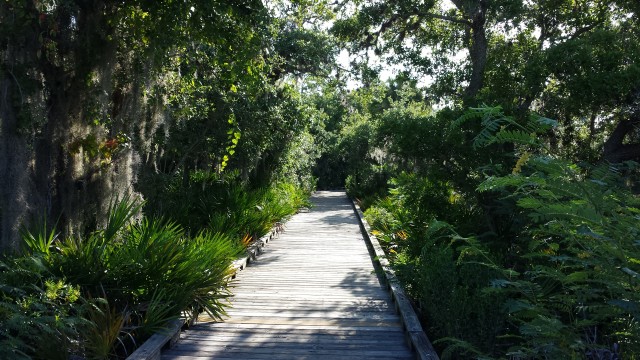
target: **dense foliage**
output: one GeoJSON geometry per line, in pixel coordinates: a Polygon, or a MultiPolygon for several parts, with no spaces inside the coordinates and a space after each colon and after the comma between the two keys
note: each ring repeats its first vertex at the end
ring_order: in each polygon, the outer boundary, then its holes
{"type": "Polygon", "coordinates": [[[640,2],[633,0],[490,1],[486,0],[405,0],[383,1],[340,0],[208,1],[12,0],[0,4],[0,247],[7,254],[0,265],[0,356],[50,358],[48,345],[64,347],[68,354],[99,358],[125,355],[139,339],[180,312],[204,309],[219,316],[229,261],[238,250],[300,207],[313,188],[346,188],[363,206],[407,290],[423,314],[428,333],[445,358],[547,358],[630,359],[639,358],[640,265],[638,183],[640,152],[640,2]],[[122,198],[144,197],[144,204],[112,203],[122,198]],[[183,277],[183,270],[211,276],[200,279],[183,277]],[[193,284],[178,292],[176,283],[193,284]],[[399,71],[389,77],[389,63],[399,71]],[[21,235],[20,228],[40,228],[21,235]],[[56,220],[37,225],[42,217],[56,220]]]}
{"type": "Polygon", "coordinates": [[[393,181],[390,196],[365,212],[385,244],[408,290],[421,305],[433,336],[441,337],[445,356],[481,357],[507,355],[513,358],[608,358],[618,350],[631,359],[639,353],[638,335],[638,278],[640,250],[637,240],[638,199],[630,193],[621,174],[632,170],[633,165],[607,166],[579,166],[553,156],[540,144],[538,133],[546,131],[554,122],[536,116],[523,125],[502,114],[500,108],[481,108],[458,121],[476,117],[482,118],[483,129],[473,141],[477,149],[497,143],[509,143],[515,146],[518,156],[509,164],[486,164],[476,195],[492,196],[491,208],[484,210],[493,217],[491,227],[483,224],[479,209],[470,210],[468,201],[463,201],[452,187],[414,174],[402,174],[393,181]]]}
{"type": "Polygon", "coordinates": [[[73,238],[59,239],[43,225],[37,230],[24,232],[25,255],[8,260],[4,265],[1,273],[3,286],[2,346],[3,358],[20,358],[65,359],[72,354],[96,359],[115,358],[129,355],[141,342],[166,325],[168,321],[188,314],[193,317],[203,310],[218,319],[223,313],[224,300],[228,295],[226,283],[231,273],[230,263],[242,249],[240,242],[227,235],[204,232],[188,237],[180,227],[170,222],[145,218],[132,222],[141,207],[126,199],[113,206],[105,227],[92,233],[86,238],[73,238]]]}
{"type": "Polygon", "coordinates": [[[313,113],[297,90],[297,82],[305,76],[326,74],[334,54],[334,45],[327,33],[310,27],[314,19],[324,19],[331,13],[315,14],[323,8],[302,3],[246,1],[108,1],[45,0],[0,2],[0,251],[4,252],[0,276],[0,337],[2,358],[67,358],[74,356],[100,359],[125,357],[150,335],[175,318],[205,311],[216,319],[223,315],[231,262],[246,246],[305,204],[315,182],[310,170],[317,154],[309,129],[313,113]],[[121,199],[144,198],[144,203],[117,202],[121,199]],[[35,226],[37,231],[20,233],[35,226]]]}
{"type": "Polygon", "coordinates": [[[638,358],[638,283],[637,166],[632,161],[639,161],[637,125],[639,118],[638,3],[627,1],[543,1],[438,1],[340,2],[332,33],[347,45],[360,87],[352,90],[328,81],[314,101],[325,113],[326,127],[314,130],[325,147],[318,164],[319,185],[343,185],[363,206],[401,279],[423,314],[428,333],[445,358],[507,358],[511,359],[564,358],[638,358]],[[386,82],[378,78],[388,70],[373,56],[404,67],[386,82]]]}
{"type": "Polygon", "coordinates": [[[332,44],[327,36],[306,26],[303,14],[312,6],[304,4],[285,6],[287,2],[272,2],[269,7],[259,1],[102,1],[49,0],[45,1],[5,1],[0,4],[0,79],[2,127],[0,133],[0,248],[14,250],[19,247],[18,225],[33,222],[44,214],[58,223],[58,228],[66,234],[84,235],[101,222],[113,197],[139,192],[145,195],[152,190],[144,186],[156,177],[182,177],[186,188],[193,172],[239,171],[239,181],[254,187],[268,186],[277,179],[298,134],[304,133],[309,123],[296,90],[296,77],[324,73],[334,54],[332,44]]]}

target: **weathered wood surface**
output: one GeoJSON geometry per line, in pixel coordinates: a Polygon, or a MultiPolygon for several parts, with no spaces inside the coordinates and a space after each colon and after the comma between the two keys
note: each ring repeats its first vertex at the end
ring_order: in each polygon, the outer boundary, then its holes
{"type": "Polygon", "coordinates": [[[178,319],[171,322],[166,330],[156,333],[149,339],[131,355],[126,360],[156,360],[161,358],[161,348],[167,344],[171,346],[178,340],[179,332],[184,323],[183,319],[178,319]]]}
{"type": "Polygon", "coordinates": [[[389,294],[375,275],[373,265],[351,204],[343,192],[318,192],[312,199],[314,205],[310,212],[297,214],[287,223],[285,232],[275,241],[263,248],[263,253],[238,275],[233,284],[232,306],[224,322],[216,322],[204,316],[199,319],[200,323],[181,334],[181,339],[173,348],[163,352],[162,359],[168,360],[237,359],[415,359],[414,355],[406,344],[400,317],[396,314],[389,294]]]}

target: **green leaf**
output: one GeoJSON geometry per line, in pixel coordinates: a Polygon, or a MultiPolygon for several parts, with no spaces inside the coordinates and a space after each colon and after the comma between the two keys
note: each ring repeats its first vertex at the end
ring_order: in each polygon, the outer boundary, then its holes
{"type": "Polygon", "coordinates": [[[569,274],[564,280],[564,282],[579,282],[587,280],[589,277],[589,273],[585,271],[580,271],[569,274]]]}
{"type": "Polygon", "coordinates": [[[534,306],[530,303],[526,301],[520,300],[510,299],[506,302],[505,306],[506,310],[510,313],[517,313],[522,311],[526,311],[534,309],[534,306]]]}
{"type": "Polygon", "coordinates": [[[544,204],[541,200],[535,198],[527,197],[528,198],[523,198],[518,200],[517,203],[518,206],[527,209],[537,209],[541,208],[544,204]]]}
{"type": "Polygon", "coordinates": [[[640,274],[626,267],[620,269],[622,270],[622,271],[629,275],[633,278],[637,280],[640,280],[640,274]]]}
{"type": "Polygon", "coordinates": [[[635,316],[636,316],[640,315],[640,305],[636,302],[628,300],[618,299],[614,299],[609,301],[608,300],[608,304],[618,307],[629,313],[635,314],[635,316]]]}

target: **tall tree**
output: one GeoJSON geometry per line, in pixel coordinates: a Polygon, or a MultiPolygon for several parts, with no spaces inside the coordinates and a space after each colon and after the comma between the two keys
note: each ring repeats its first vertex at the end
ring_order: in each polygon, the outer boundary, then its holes
{"type": "MultiPolygon", "coordinates": [[[[468,99],[476,96],[484,84],[484,75],[489,47],[486,27],[492,25],[489,14],[499,8],[494,2],[483,0],[456,0],[447,5],[444,1],[417,1],[396,0],[371,4],[357,2],[357,9],[352,17],[337,21],[333,29],[342,39],[353,43],[356,49],[367,47],[373,47],[378,55],[387,54],[428,75],[440,73],[437,80],[448,83],[452,87],[445,92],[449,95],[456,94],[459,84],[466,83],[464,90],[457,95],[468,99]],[[457,69],[451,58],[462,51],[466,51],[468,55],[466,64],[457,69]],[[427,48],[429,56],[423,55],[427,48]]],[[[350,7],[343,5],[346,10],[350,7]]]]}
{"type": "MultiPolygon", "coordinates": [[[[19,226],[36,217],[47,216],[69,233],[77,233],[92,225],[114,197],[130,191],[136,176],[138,159],[146,153],[163,117],[163,90],[172,80],[161,72],[166,65],[186,50],[192,42],[206,41],[222,51],[228,51],[248,38],[263,21],[266,14],[263,4],[256,0],[232,1],[182,1],[45,0],[41,1],[5,1],[0,4],[0,114],[1,118],[0,137],[0,248],[15,248],[19,226]]],[[[256,46],[255,42],[244,45],[248,48],[256,46]]]]}
{"type": "Polygon", "coordinates": [[[524,116],[531,110],[560,120],[562,131],[552,139],[559,150],[591,160],[600,159],[615,162],[640,158],[635,138],[638,87],[640,83],[638,35],[638,2],[625,0],[494,1],[489,0],[415,1],[396,0],[385,2],[342,2],[343,15],[332,30],[350,44],[354,50],[373,49],[381,56],[403,64],[419,76],[431,77],[430,98],[437,100],[453,100],[466,106],[485,102],[499,104],[524,116]]]}

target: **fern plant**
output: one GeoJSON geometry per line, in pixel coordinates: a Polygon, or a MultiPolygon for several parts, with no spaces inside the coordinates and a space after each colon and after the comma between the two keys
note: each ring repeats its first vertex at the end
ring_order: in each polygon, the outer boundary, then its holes
{"type": "Polygon", "coordinates": [[[513,117],[504,114],[501,106],[490,107],[485,105],[477,108],[471,108],[450,125],[453,129],[460,128],[462,124],[474,120],[480,119],[481,123],[481,130],[473,140],[473,147],[477,149],[488,146],[495,143],[509,143],[532,146],[538,148],[542,147],[543,143],[539,135],[545,133],[558,125],[555,120],[533,114],[531,114],[525,122],[519,122],[513,117]]]}
{"type": "Polygon", "coordinates": [[[478,187],[481,192],[498,192],[518,207],[523,217],[521,261],[509,267],[486,264],[503,272],[503,277],[494,279],[489,291],[508,295],[508,300],[504,305],[514,330],[508,335],[521,340],[512,345],[507,355],[519,358],[597,358],[618,351],[624,351],[624,358],[640,357],[640,328],[638,324],[640,304],[640,282],[636,276],[640,270],[640,256],[638,216],[640,212],[640,201],[626,188],[617,168],[607,165],[579,166],[568,161],[549,156],[541,141],[525,140],[531,130],[544,130],[548,123],[532,117],[526,125],[517,124],[518,130],[508,130],[509,126],[516,126],[512,120],[495,111],[487,111],[492,120],[477,143],[484,146],[502,141],[531,146],[526,165],[518,159],[511,174],[489,177],[478,187]],[[495,123],[505,124],[498,128],[494,127],[495,123]]]}
{"type": "Polygon", "coordinates": [[[523,119],[506,116],[500,107],[473,108],[451,126],[459,130],[465,123],[476,120],[481,127],[471,142],[475,149],[487,155],[488,163],[475,170],[469,170],[468,181],[480,183],[474,191],[461,191],[459,183],[452,184],[412,173],[396,176],[387,199],[379,202],[366,213],[383,238],[396,245],[397,254],[390,257],[407,290],[424,312],[429,334],[433,336],[443,358],[508,359],[637,359],[640,355],[640,328],[638,320],[640,305],[640,201],[628,188],[622,175],[635,165],[578,165],[554,155],[543,139],[553,129],[554,121],[538,116],[523,119]],[[403,230],[405,239],[401,241],[394,235],[403,230]]]}

